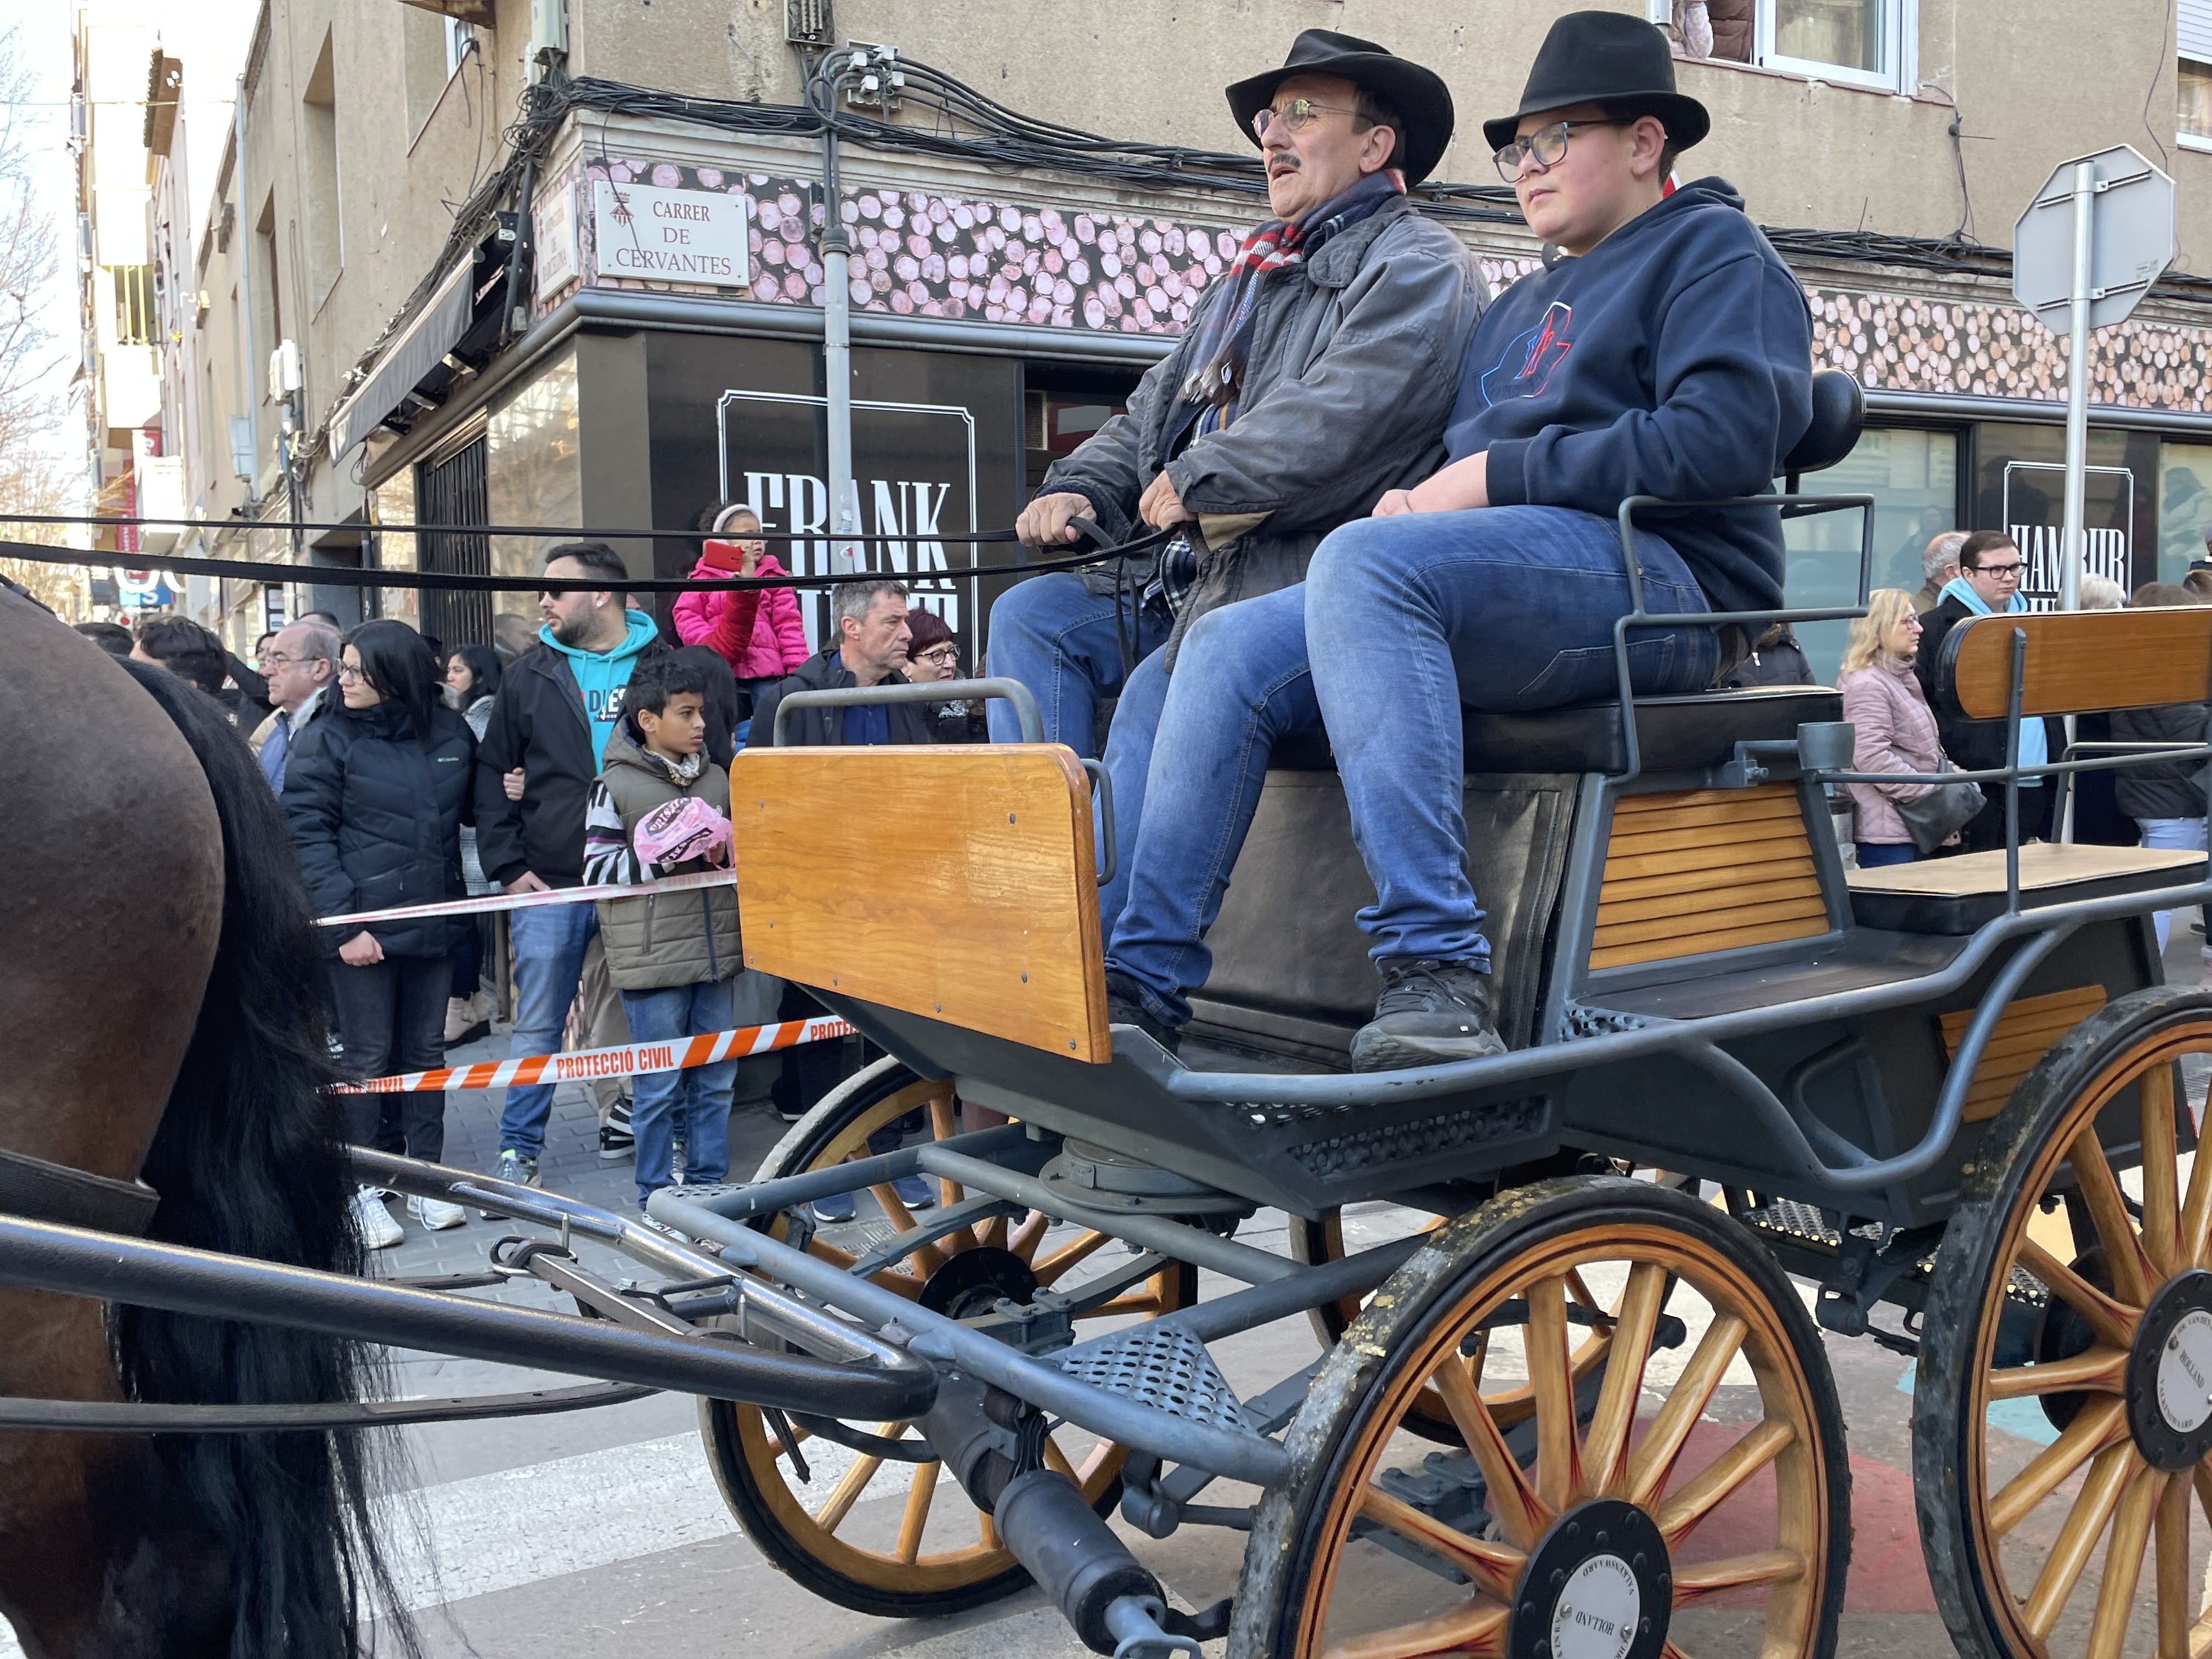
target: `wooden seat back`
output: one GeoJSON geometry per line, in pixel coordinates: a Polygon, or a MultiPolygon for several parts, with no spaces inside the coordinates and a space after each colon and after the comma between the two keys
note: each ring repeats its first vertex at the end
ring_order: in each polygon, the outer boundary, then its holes
{"type": "Polygon", "coordinates": [[[2021,701],[2023,716],[2060,715],[2110,709],[2206,702],[2212,695],[2212,605],[2099,611],[2004,614],[1962,621],[1944,639],[1936,684],[1959,714],[1971,719],[2002,719],[2009,713],[2015,630],[2027,637],[2021,701]]]}
{"type": "Polygon", "coordinates": [[[989,745],[748,748],[735,759],[730,784],[745,965],[765,973],[1097,1064],[1110,1059],[1089,785],[1080,763],[1062,745],[989,745]]]}

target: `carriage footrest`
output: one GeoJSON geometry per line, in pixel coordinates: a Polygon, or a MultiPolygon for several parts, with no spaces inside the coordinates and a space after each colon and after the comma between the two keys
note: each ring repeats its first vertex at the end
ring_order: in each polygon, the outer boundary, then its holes
{"type": "Polygon", "coordinates": [[[1232,1431],[1258,1432],[1202,1342],[1180,1331],[1138,1325],[1062,1353],[1055,1362],[1073,1376],[1103,1389],[1192,1422],[1232,1431]]]}

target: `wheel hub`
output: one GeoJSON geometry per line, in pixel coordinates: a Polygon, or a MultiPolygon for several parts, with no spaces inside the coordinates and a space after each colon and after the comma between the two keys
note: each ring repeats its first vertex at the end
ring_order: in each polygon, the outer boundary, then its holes
{"type": "Polygon", "coordinates": [[[1599,1498],[1570,1509],[1556,1521],[1530,1555],[1509,1623],[1507,1659],[1657,1659],[1668,1638],[1671,1605],[1671,1562],[1663,1540],[1652,1520],[1635,1506],[1616,1500],[1599,1498]]]}
{"type": "Polygon", "coordinates": [[[2151,1466],[2170,1474],[2188,1468],[2212,1452],[2212,1272],[2193,1268],[2170,1279],[2153,1297],[2141,1320],[2127,1365],[2125,1395],[2129,1425],[2136,1447],[2151,1466]]]}
{"type": "Polygon", "coordinates": [[[991,1311],[1001,1299],[1025,1304],[1033,1299],[1038,1289],[1036,1275],[1026,1262],[1011,1250],[995,1247],[982,1247],[955,1252],[929,1275],[917,1299],[922,1306],[956,1320],[976,1317],[991,1311]]]}

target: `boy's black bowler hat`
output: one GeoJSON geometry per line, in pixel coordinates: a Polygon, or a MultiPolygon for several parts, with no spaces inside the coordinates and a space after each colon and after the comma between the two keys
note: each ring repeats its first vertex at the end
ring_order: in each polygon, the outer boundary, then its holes
{"type": "Polygon", "coordinates": [[[1283,66],[1228,86],[1225,94],[1246,139],[1259,143],[1251,124],[1258,111],[1270,104],[1280,82],[1298,75],[1332,75],[1357,83],[1391,106],[1404,125],[1405,152],[1391,156],[1389,165],[1403,171],[1409,186],[1425,179],[1440,161],[1454,131],[1455,110],[1448,88],[1437,73],[1392,53],[1376,43],[1328,30],[1310,28],[1298,33],[1283,66]]]}
{"type": "Polygon", "coordinates": [[[1668,39],[1657,27],[1631,15],[1583,10],[1564,15],[1553,25],[1536,58],[1516,112],[1484,122],[1485,140],[1494,151],[1512,141],[1522,116],[1592,102],[1626,106],[1658,118],[1676,149],[1686,149],[1700,142],[1710,131],[1710,116],[1702,103],[1676,90],[1673,55],[1668,39]]]}

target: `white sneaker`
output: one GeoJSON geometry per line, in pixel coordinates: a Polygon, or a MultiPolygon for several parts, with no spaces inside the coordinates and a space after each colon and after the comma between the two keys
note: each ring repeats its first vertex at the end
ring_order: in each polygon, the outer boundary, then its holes
{"type": "Polygon", "coordinates": [[[409,1213],[428,1231],[442,1231],[463,1225],[467,1218],[463,1207],[453,1203],[417,1196],[410,1196],[407,1206],[409,1213]]]}
{"type": "Polygon", "coordinates": [[[404,1230],[390,1213],[376,1188],[363,1188],[357,1189],[353,1203],[353,1222],[365,1248],[380,1250],[398,1244],[404,1240],[404,1230]]]}

